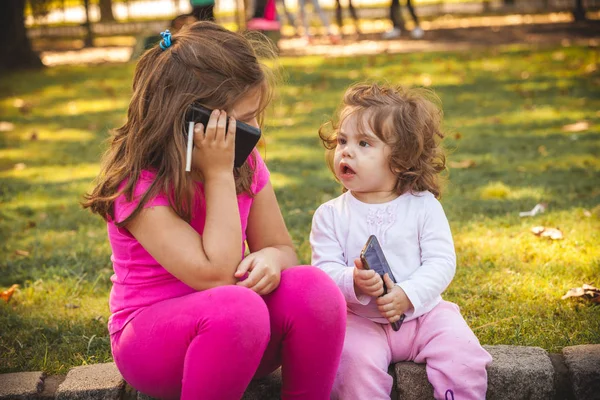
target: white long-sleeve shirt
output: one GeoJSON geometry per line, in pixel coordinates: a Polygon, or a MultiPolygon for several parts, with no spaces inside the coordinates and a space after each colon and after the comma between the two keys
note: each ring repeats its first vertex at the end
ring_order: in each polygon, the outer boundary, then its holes
{"type": "Polygon", "coordinates": [[[414,307],[406,313],[406,321],[427,313],[441,301],[441,295],[453,278],[456,267],[456,256],[450,228],[441,204],[430,192],[406,193],[389,202],[380,204],[367,204],[356,199],[349,191],[321,205],[314,213],[310,238],[312,253],[312,263],[330,275],[344,294],[349,311],[381,323],[388,323],[380,314],[372,297],[364,295],[357,296],[354,290],[353,273],[354,264],[370,235],[376,235],[398,285],[404,290],[414,307]]]}

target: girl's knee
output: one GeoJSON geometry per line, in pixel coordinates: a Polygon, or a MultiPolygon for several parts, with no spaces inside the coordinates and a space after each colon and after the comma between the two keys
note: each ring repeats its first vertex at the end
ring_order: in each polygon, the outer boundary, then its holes
{"type": "Polygon", "coordinates": [[[210,317],[206,322],[209,326],[233,333],[242,333],[245,335],[253,335],[259,337],[263,336],[268,337],[270,333],[269,311],[264,301],[258,294],[247,288],[233,285],[229,285],[211,289],[208,294],[211,310],[210,317]]]}
{"type": "Polygon", "coordinates": [[[335,313],[343,313],[345,316],[346,304],[341,292],[335,283],[326,273],[315,267],[311,266],[299,266],[283,270],[281,278],[280,289],[289,294],[291,298],[299,299],[301,304],[305,304],[314,310],[320,310],[335,313]]]}
{"type": "Polygon", "coordinates": [[[282,272],[281,281],[285,284],[286,288],[293,290],[299,290],[303,292],[312,291],[322,293],[322,295],[330,297],[334,301],[341,299],[343,302],[343,297],[339,289],[335,283],[324,271],[312,266],[299,266],[287,269],[282,272]]]}

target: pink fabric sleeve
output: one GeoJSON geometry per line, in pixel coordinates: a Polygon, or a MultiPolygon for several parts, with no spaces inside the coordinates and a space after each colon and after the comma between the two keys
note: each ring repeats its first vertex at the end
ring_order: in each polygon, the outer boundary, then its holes
{"type": "MultiPolygon", "coordinates": [[[[152,184],[156,176],[154,173],[147,171],[142,171],[139,179],[134,189],[134,195],[132,201],[128,202],[124,194],[120,195],[114,202],[114,214],[116,222],[120,222],[126,219],[134,211],[144,194],[152,184]]],[[[147,208],[155,206],[169,206],[169,201],[166,194],[160,193],[156,196],[148,200],[143,208],[147,208]]],[[[120,187],[123,187],[127,182],[123,182],[120,187]]]]}
{"type": "Polygon", "coordinates": [[[251,186],[253,193],[257,194],[264,188],[269,181],[270,173],[264,161],[257,150],[254,151],[255,163],[250,158],[250,164],[254,171],[253,182],[251,186]]]}

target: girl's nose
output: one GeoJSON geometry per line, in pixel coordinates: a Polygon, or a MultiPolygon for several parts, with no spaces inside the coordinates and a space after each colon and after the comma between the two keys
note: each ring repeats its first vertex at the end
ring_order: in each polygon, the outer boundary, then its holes
{"type": "Polygon", "coordinates": [[[342,154],[343,157],[352,158],[353,156],[353,152],[351,148],[352,147],[347,144],[343,147],[342,154]]]}

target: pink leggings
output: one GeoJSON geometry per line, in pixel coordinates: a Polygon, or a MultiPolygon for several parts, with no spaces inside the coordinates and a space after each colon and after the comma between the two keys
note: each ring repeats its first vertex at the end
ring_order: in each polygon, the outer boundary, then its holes
{"type": "Polygon", "coordinates": [[[486,367],[493,359],[480,345],[479,341],[462,317],[457,305],[444,300],[428,313],[415,319],[405,322],[397,332],[393,331],[390,325],[382,325],[351,313],[348,314],[346,338],[339,369],[332,393],[332,399],[353,400],[389,400],[393,382],[392,377],[387,373],[389,364],[403,361],[413,361],[417,363],[426,363],[427,376],[434,389],[434,399],[480,400],[486,398],[487,382],[486,367]]]}
{"type": "Polygon", "coordinates": [[[283,270],[279,287],[268,295],[262,297],[247,288],[232,285],[219,287],[164,301],[144,309],[120,331],[111,336],[112,351],[115,362],[126,381],[140,391],[150,396],[165,399],[240,399],[252,378],[267,375],[281,365],[283,377],[282,399],[329,399],[339,361],[344,339],[346,313],[344,299],[336,285],[325,273],[314,267],[301,266],[283,270]]]}

